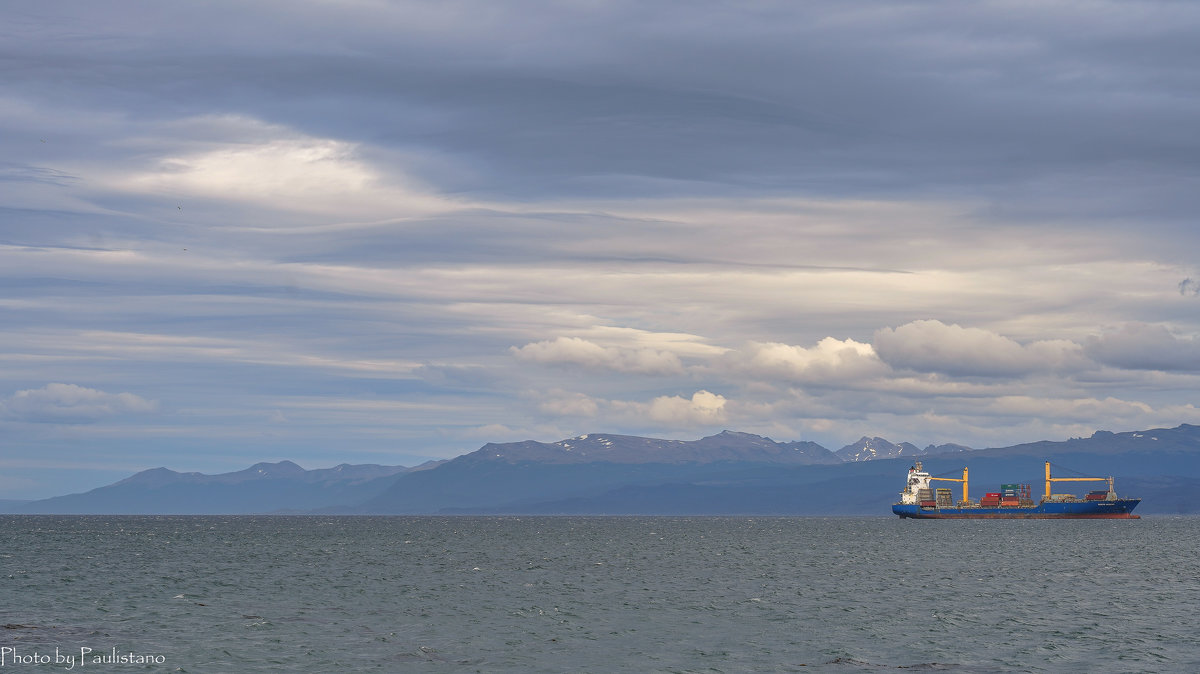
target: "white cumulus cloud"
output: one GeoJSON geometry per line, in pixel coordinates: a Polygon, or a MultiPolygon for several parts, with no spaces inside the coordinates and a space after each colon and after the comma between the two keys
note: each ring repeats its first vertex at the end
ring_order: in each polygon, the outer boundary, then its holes
{"type": "Polygon", "coordinates": [[[868,378],[885,374],[889,368],[878,357],[870,344],[861,343],[852,339],[840,340],[830,337],[826,337],[810,348],[774,342],[768,343],[752,343],[745,351],[729,357],[750,373],[764,378],[806,382],[868,378]]]}
{"type": "Polygon", "coordinates": [[[109,393],[72,384],[51,383],[39,389],[22,390],[0,402],[0,417],[24,421],[51,423],[86,423],[109,417],[152,412],[157,409],[157,403],[130,393],[109,393]]]}
{"type": "Polygon", "coordinates": [[[726,422],[726,397],[705,390],[701,390],[694,393],[690,399],[677,396],[660,396],[651,401],[646,407],[646,413],[649,418],[659,423],[682,426],[707,425],[726,422]]]}

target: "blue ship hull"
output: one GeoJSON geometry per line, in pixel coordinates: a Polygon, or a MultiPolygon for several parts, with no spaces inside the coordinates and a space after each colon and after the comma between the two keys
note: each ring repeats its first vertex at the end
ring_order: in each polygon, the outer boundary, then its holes
{"type": "Polygon", "coordinates": [[[953,506],[947,507],[922,506],[915,504],[893,504],[893,513],[902,518],[941,519],[985,519],[989,518],[1024,519],[1139,519],[1132,512],[1141,499],[1117,499],[1115,500],[1059,502],[1055,501],[1045,501],[1033,506],[1019,507],[1010,506],[1006,507],[953,506]]]}

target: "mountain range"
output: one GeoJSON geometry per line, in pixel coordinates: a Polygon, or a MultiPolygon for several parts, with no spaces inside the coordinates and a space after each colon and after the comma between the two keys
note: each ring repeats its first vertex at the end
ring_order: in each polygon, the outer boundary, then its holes
{"type": "Polygon", "coordinates": [[[260,463],[241,471],[212,475],[154,468],[92,491],[29,502],[0,501],[0,512],[52,514],[238,514],[261,513],[381,514],[715,514],[888,515],[911,461],[922,460],[929,471],[953,477],[969,464],[974,493],[1001,482],[1041,483],[1044,459],[1053,462],[1056,474],[1116,475],[1119,493],[1144,498],[1138,513],[1200,513],[1200,426],[1182,425],[1175,428],[1118,433],[1098,431],[1090,437],[978,450],[954,443],[923,448],[869,436],[833,452],[813,442],[776,442],[763,436],[730,431],[688,442],[611,434],[589,434],[552,443],[535,442],[491,443],[458,458],[415,466],[345,465],[308,471],[292,462],[260,463]]]}

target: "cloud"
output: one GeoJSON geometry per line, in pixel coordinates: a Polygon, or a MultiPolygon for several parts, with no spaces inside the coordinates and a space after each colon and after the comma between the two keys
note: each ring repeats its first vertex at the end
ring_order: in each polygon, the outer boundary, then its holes
{"type": "Polygon", "coordinates": [[[0,417],[22,421],[42,423],[86,423],[123,415],[151,413],[157,409],[157,403],[130,393],[113,394],[72,384],[51,383],[39,389],[22,390],[0,402],[0,417]]]}
{"type": "Polygon", "coordinates": [[[645,348],[637,349],[601,346],[591,341],[574,337],[559,337],[555,339],[531,343],[521,347],[511,347],[510,351],[518,360],[547,365],[573,365],[591,369],[612,371],[633,374],[662,375],[681,374],[684,369],[679,357],[672,353],[645,348]]]}
{"type": "Polygon", "coordinates": [[[582,393],[570,392],[556,389],[543,396],[537,407],[542,413],[553,416],[578,417],[595,417],[599,411],[600,405],[596,400],[582,393]]]}
{"type": "Polygon", "coordinates": [[[855,380],[885,375],[889,370],[888,366],[879,359],[871,345],[858,342],[852,339],[839,340],[833,337],[827,337],[820,340],[814,347],[808,348],[780,343],[751,343],[744,351],[730,354],[727,359],[745,372],[757,377],[799,382],[822,382],[855,380]]]}
{"type": "Polygon", "coordinates": [[[661,424],[686,427],[695,426],[703,426],[724,423],[727,419],[726,398],[721,395],[702,390],[694,393],[690,399],[683,398],[679,396],[661,396],[654,399],[642,409],[649,419],[661,424]]]}
{"type": "MultiPolygon", "coordinates": [[[[431,190],[402,175],[402,168],[394,168],[391,176],[364,160],[356,144],[343,140],[308,135],[280,125],[242,116],[188,118],[157,129],[163,138],[152,139],[158,149],[180,144],[178,151],[158,158],[150,165],[123,172],[95,172],[97,181],[117,189],[171,199],[190,209],[211,209],[207,202],[235,201],[278,212],[315,213],[342,218],[391,218],[446,211],[458,205],[435,195],[431,190]]],[[[396,157],[394,161],[402,167],[402,157],[396,157]]]]}
{"type": "Polygon", "coordinates": [[[1151,415],[1154,411],[1151,406],[1141,402],[1124,400],[1113,397],[1101,398],[1057,398],[1051,399],[1032,396],[1013,395],[997,397],[986,404],[986,413],[1016,417],[1021,419],[1040,418],[1051,418],[1060,423],[1108,419],[1109,423],[1130,420],[1141,420],[1151,415]]]}
{"type": "Polygon", "coordinates": [[[965,328],[955,324],[949,325],[936,320],[919,320],[894,328],[885,328],[875,331],[873,345],[880,358],[896,369],[970,377],[1018,377],[1040,371],[1058,371],[1083,367],[1087,363],[1081,356],[1081,346],[1068,340],[1045,340],[1022,344],[1010,338],[979,328],[965,328]]]}
{"type": "Polygon", "coordinates": [[[426,363],[411,370],[413,375],[435,386],[451,389],[458,388],[468,390],[497,385],[498,381],[498,375],[487,368],[477,365],[465,365],[434,363],[426,363]]]}
{"type": "Polygon", "coordinates": [[[996,424],[998,419],[1009,418],[1014,424],[1037,427],[1072,426],[1082,430],[1102,430],[1145,429],[1157,426],[1171,426],[1181,423],[1195,423],[1200,417],[1200,409],[1189,403],[1170,403],[1159,405],[1116,397],[1048,397],[1015,395],[1000,397],[981,403],[975,411],[978,415],[965,417],[992,425],[996,424]]]}
{"type": "Polygon", "coordinates": [[[1200,372],[1200,338],[1175,336],[1166,326],[1160,324],[1128,323],[1117,329],[1089,338],[1085,346],[1086,354],[1100,363],[1120,368],[1139,370],[1158,370],[1172,372],[1200,372]]]}

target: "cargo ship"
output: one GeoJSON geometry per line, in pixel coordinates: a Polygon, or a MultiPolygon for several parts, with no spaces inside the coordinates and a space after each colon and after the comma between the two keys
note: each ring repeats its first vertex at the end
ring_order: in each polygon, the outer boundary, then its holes
{"type": "Polygon", "coordinates": [[[902,518],[939,519],[1140,519],[1132,512],[1142,499],[1118,498],[1115,492],[1113,478],[1071,477],[1051,477],[1051,463],[1045,463],[1045,493],[1035,502],[1032,497],[1031,485],[1025,484],[1002,484],[998,492],[988,492],[977,501],[971,501],[969,494],[968,470],[963,468],[962,478],[934,477],[924,470],[920,461],[908,470],[906,486],[900,494],[900,501],[892,506],[893,513],[902,518]],[[1107,489],[1093,490],[1082,497],[1052,493],[1052,484],[1062,482],[1107,482],[1107,489]],[[931,487],[933,481],[956,482],[962,484],[962,498],[955,502],[951,489],[931,487]]]}

